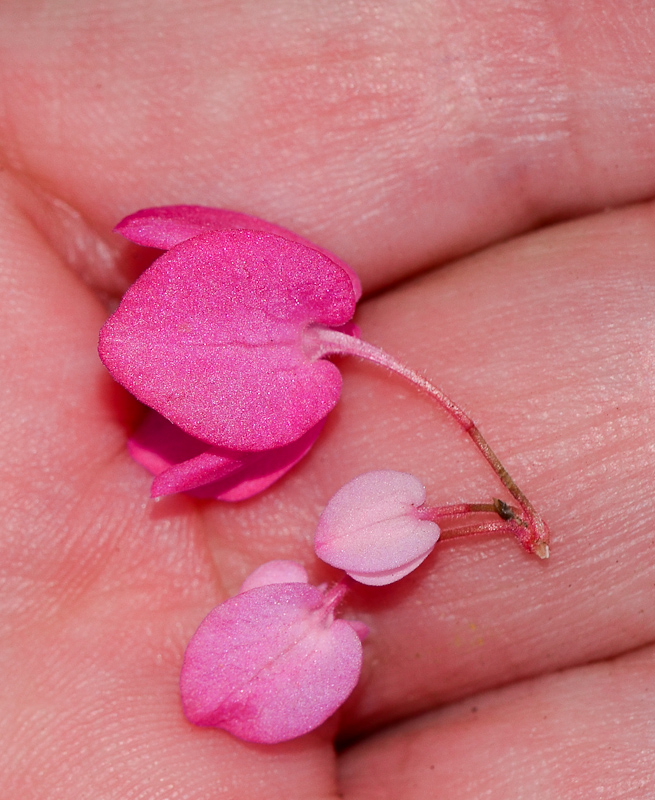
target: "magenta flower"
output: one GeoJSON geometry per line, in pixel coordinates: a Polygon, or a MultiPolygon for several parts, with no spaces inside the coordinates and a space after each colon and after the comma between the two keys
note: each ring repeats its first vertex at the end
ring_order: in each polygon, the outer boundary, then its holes
{"type": "Polygon", "coordinates": [[[188,720],[197,725],[221,728],[244,740],[259,743],[277,743],[300,736],[318,727],[346,700],[358,681],[362,663],[362,639],[367,629],[362,624],[334,618],[335,609],[347,590],[343,582],[328,590],[309,585],[303,568],[295,562],[277,562],[262,566],[247,579],[239,594],[216,607],[203,621],[186,649],[180,682],[183,708],[188,720]]]}
{"type": "MultiPolygon", "coordinates": [[[[305,353],[306,330],[314,326],[340,327],[348,323],[354,312],[357,298],[352,276],[338,263],[309,245],[276,234],[248,229],[211,230],[177,243],[152,264],[126,293],[121,304],[100,332],[100,356],[110,371],[132,394],[189,434],[215,446],[248,451],[266,450],[291,443],[319,423],[337,402],[341,387],[340,372],[331,362],[305,353]]],[[[169,226],[179,209],[168,209],[169,226]]],[[[118,229],[127,228],[127,220],[118,229]]]]}
{"type": "Polygon", "coordinates": [[[417,568],[433,549],[440,536],[440,527],[421,513],[426,497],[426,490],[419,480],[410,474],[388,470],[364,473],[343,486],[329,501],[319,520],[315,536],[315,549],[318,556],[326,562],[345,571],[355,580],[368,585],[385,585],[398,580],[417,568]]]}
{"type": "Polygon", "coordinates": [[[263,490],[291,468],[309,450],[340,393],[341,375],[333,363],[306,355],[303,335],[315,324],[354,332],[355,326],[348,324],[362,290],[356,275],[342,261],[284,229],[246,215],[196,207],[182,206],[142,211],[123,220],[116,229],[139,244],[169,249],[135,282],[101,332],[99,354],[114,377],[153,410],[129,444],[133,457],[158,477],[153,484],[153,496],[181,491],[226,500],[241,500],[263,490]]]}

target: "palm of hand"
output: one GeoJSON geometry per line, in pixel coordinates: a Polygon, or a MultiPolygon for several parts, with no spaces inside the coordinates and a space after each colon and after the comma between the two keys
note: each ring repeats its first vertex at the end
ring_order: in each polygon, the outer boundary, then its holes
{"type": "Polygon", "coordinates": [[[384,19],[352,17],[344,6],[318,18],[310,7],[240,10],[133,9],[129,21],[114,7],[97,16],[70,3],[70,16],[7,8],[2,65],[5,76],[3,213],[2,414],[2,603],[4,675],[0,782],[3,796],[27,798],[334,797],[340,787],[347,798],[432,797],[647,797],[655,747],[653,718],[654,548],[649,492],[654,470],[649,403],[652,397],[652,208],[644,204],[518,236],[539,221],[645,201],[655,187],[655,160],[641,121],[653,112],[636,35],[629,50],[622,34],[649,29],[638,19],[607,24],[612,36],[572,46],[575,20],[504,19],[450,18],[446,10],[420,25],[415,7],[386,7],[384,19]],[[148,501],[149,478],[126,455],[124,437],[139,412],[108,378],[95,355],[97,333],[106,313],[100,298],[125,289],[133,253],[109,235],[111,224],[140,206],[189,201],[242,209],[296,229],[354,263],[368,288],[384,290],[357,317],[368,338],[430,375],[470,411],[553,527],[554,557],[545,568],[502,539],[444,545],[412,577],[384,591],[363,589],[350,596],[348,612],[370,624],[363,681],[342,714],[311,736],[273,748],[247,745],[220,732],[195,729],[182,717],[176,685],[183,648],[205,612],[233,592],[250,569],[269,558],[295,558],[326,579],[312,557],[311,536],[320,509],[342,482],[367,469],[388,467],[420,474],[435,502],[487,499],[497,486],[457,431],[424,400],[373,367],[344,362],[344,396],[313,453],[289,477],[260,498],[233,507],[176,497],[148,501]],[[512,234],[518,238],[399,286],[396,281],[512,234]],[[333,737],[364,737],[336,760],[333,737]],[[537,55],[531,60],[500,57],[524,47],[537,55]],[[391,16],[405,33],[401,45],[392,37],[391,16]],[[590,73],[609,100],[596,103],[590,73]]]}

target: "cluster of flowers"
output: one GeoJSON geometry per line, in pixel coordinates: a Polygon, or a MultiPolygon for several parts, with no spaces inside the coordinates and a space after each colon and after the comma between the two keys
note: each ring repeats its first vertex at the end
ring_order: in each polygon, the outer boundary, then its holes
{"type": "Polygon", "coordinates": [[[248,215],[191,205],[145,209],[124,219],[115,229],[134,243],[166,251],[136,281],[101,331],[99,353],[112,376],[150,409],[128,445],[132,457],[154,475],[153,497],[180,492],[227,501],[243,500],[263,491],[288,471],[311,449],[341,392],[341,374],[328,355],[354,355],[390,368],[430,395],[465,430],[516,503],[464,504],[434,508],[425,506],[426,490],[415,476],[388,470],[367,473],[346,484],[329,502],[318,523],[314,544],[318,557],[348,574],[337,586],[311,586],[302,565],[278,560],[261,566],[244,582],[239,594],[212,610],[187,647],[180,680],[184,713],[195,724],[222,728],[247,741],[274,743],[294,738],[316,728],[344,702],[358,681],[362,662],[362,641],[368,632],[364,623],[334,618],[350,579],[372,585],[385,585],[406,576],[428,556],[441,534],[439,521],[493,513],[495,521],[453,529],[448,536],[503,530],[514,535],[525,549],[543,558],[548,556],[548,529],[492,451],[470,418],[435,386],[382,351],[363,341],[352,319],[362,289],[355,273],[335,256],[287,230],[248,215]]]}

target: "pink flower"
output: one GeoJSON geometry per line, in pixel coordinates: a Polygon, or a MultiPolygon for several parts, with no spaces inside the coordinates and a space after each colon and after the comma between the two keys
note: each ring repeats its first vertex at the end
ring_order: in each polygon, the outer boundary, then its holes
{"type": "Polygon", "coordinates": [[[344,570],[355,580],[368,585],[384,585],[398,580],[414,570],[433,549],[440,536],[439,526],[422,515],[421,510],[426,498],[426,490],[419,480],[410,474],[388,470],[365,473],[346,484],[332,497],[320,517],[315,536],[315,549],[318,556],[329,564],[344,570]]]}
{"type": "MultiPolygon", "coordinates": [[[[319,423],[337,402],[342,386],[338,368],[325,359],[309,356],[304,349],[305,331],[314,326],[339,328],[350,321],[358,298],[352,276],[341,264],[294,237],[254,229],[232,228],[206,231],[175,244],[146,270],[126,293],[120,305],[101,330],[99,355],[114,377],[136,397],[189,434],[215,446],[248,451],[268,450],[291,443],[319,423]]],[[[179,207],[166,210],[169,229],[180,214],[179,207]]],[[[122,222],[118,229],[125,230],[129,221],[122,222]]],[[[146,240],[155,244],[156,236],[146,240]]]]}
{"type": "Polygon", "coordinates": [[[153,484],[153,496],[185,491],[226,500],[239,500],[257,494],[284,474],[311,448],[330,409],[337,403],[341,388],[341,375],[333,363],[306,353],[305,332],[313,326],[326,326],[352,333],[357,329],[349,322],[362,289],[356,276],[343,262],[285,229],[243,214],[190,206],[142,210],[120,222],[116,230],[139,244],[168,249],[130,288],[100,333],[99,354],[113,377],[153,410],[129,444],[133,457],[158,477],[153,484]]]}
{"type": "Polygon", "coordinates": [[[334,610],[347,590],[343,582],[328,590],[309,585],[303,567],[293,562],[278,561],[264,565],[247,579],[239,594],[216,607],[203,621],[187,647],[180,679],[182,702],[185,715],[193,724],[221,728],[246,741],[277,744],[304,734],[321,725],[347,698],[358,681],[362,662],[362,639],[367,630],[363,624],[334,618],[334,610]]]}

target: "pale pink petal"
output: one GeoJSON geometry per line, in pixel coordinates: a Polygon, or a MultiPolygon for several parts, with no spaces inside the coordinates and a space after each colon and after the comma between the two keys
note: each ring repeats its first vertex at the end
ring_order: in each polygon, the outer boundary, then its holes
{"type": "Polygon", "coordinates": [[[360,583],[373,586],[383,586],[398,581],[416,569],[427,557],[431,550],[411,561],[397,568],[388,570],[383,570],[376,572],[357,572],[354,570],[349,570],[348,575],[360,583]]]}
{"type": "Polygon", "coordinates": [[[364,623],[360,621],[354,620],[342,620],[351,626],[361,641],[363,641],[369,636],[370,630],[368,626],[364,623]]]}
{"type": "Polygon", "coordinates": [[[213,610],[197,630],[186,651],[180,682],[183,707],[187,718],[194,724],[221,728],[244,740],[261,743],[275,743],[291,739],[313,730],[328,718],[347,698],[359,678],[362,660],[361,641],[352,626],[343,620],[333,620],[331,607],[318,589],[302,582],[262,586],[235,596],[213,610]]]}
{"type": "Polygon", "coordinates": [[[333,254],[285,228],[247,214],[226,210],[200,206],[178,205],[143,209],[125,218],[115,227],[115,231],[134,243],[145,246],[167,250],[188,239],[207,232],[229,229],[244,229],[275,234],[289,240],[301,243],[325,255],[347,272],[351,279],[357,300],[362,296],[361,284],[357,275],[348,265],[333,254]]]}
{"type": "Polygon", "coordinates": [[[366,473],[347,483],[332,497],[320,518],[315,535],[315,549],[318,556],[329,564],[343,569],[357,581],[374,585],[383,585],[399,579],[417,567],[431,551],[438,540],[440,531],[436,523],[421,519],[416,511],[425,501],[425,489],[415,477],[406,473],[386,470],[366,473]]]}
{"type": "Polygon", "coordinates": [[[335,365],[323,359],[312,360],[302,349],[303,330],[313,323],[337,328],[350,320],[356,303],[351,281],[341,268],[312,248],[273,235],[244,230],[231,230],[202,235],[181,243],[160,257],[129,289],[120,306],[101,331],[99,353],[112,375],[139,399],[191,435],[218,446],[239,450],[266,450],[293,442],[324,418],[338,400],[342,379],[335,365]]]}
{"type": "Polygon", "coordinates": [[[241,593],[262,586],[281,583],[308,583],[308,576],[304,567],[300,564],[296,562],[287,560],[275,560],[263,564],[252,572],[244,581],[239,591],[241,593]]]}
{"type": "Polygon", "coordinates": [[[308,453],[324,425],[324,419],[298,440],[282,447],[260,452],[243,452],[213,447],[185,433],[151,409],[142,424],[128,442],[128,450],[133,458],[155,476],[151,491],[153,497],[182,492],[198,497],[230,501],[239,501],[256,495],[277,481],[308,453]]]}

